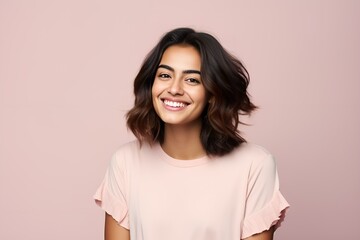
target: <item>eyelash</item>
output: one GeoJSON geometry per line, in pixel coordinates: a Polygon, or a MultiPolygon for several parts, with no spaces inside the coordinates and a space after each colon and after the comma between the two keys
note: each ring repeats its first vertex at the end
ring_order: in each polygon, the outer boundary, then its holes
{"type": "Polygon", "coordinates": [[[194,78],[189,78],[187,79],[186,80],[186,81],[192,84],[200,84],[200,81],[194,78]]]}
{"type": "MultiPolygon", "coordinates": [[[[191,84],[200,84],[201,82],[195,78],[187,78],[185,81],[191,84]]],[[[166,78],[170,78],[172,77],[168,74],[162,73],[158,75],[158,77],[163,79],[166,78]]]]}
{"type": "Polygon", "coordinates": [[[170,78],[170,75],[168,74],[162,74],[164,73],[158,75],[160,76],[158,77],[163,78],[170,78]]]}

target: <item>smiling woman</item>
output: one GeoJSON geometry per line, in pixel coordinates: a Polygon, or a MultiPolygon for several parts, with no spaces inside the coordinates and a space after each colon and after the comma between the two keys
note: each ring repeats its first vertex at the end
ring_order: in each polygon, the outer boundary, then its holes
{"type": "Polygon", "coordinates": [[[247,143],[240,135],[238,129],[240,122],[239,115],[251,113],[256,107],[250,100],[247,90],[249,82],[248,73],[240,61],[228,53],[215,38],[206,33],[197,32],[188,28],[180,28],[167,33],[146,58],[134,82],[135,105],[127,114],[127,124],[138,140],[123,145],[114,155],[101,185],[95,195],[96,203],[106,211],[105,232],[105,240],[121,239],[174,240],[221,240],[256,239],[268,240],[273,238],[273,234],[289,205],[280,193],[275,161],[271,154],[262,147],[247,143]]]}

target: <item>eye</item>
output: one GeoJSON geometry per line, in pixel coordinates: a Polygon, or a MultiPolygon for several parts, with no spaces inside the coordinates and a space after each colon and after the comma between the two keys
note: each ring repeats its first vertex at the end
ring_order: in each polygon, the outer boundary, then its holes
{"type": "Polygon", "coordinates": [[[164,73],[161,73],[157,76],[162,79],[166,79],[172,77],[168,74],[164,73]]]}
{"type": "Polygon", "coordinates": [[[200,81],[194,78],[187,78],[185,81],[190,84],[192,85],[196,85],[202,83],[200,81]]]}

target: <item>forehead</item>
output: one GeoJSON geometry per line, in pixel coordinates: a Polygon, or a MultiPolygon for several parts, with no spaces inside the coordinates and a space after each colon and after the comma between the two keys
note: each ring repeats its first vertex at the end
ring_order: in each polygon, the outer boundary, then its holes
{"type": "Polygon", "coordinates": [[[170,66],[176,70],[176,69],[181,70],[199,70],[200,72],[201,66],[201,59],[200,54],[197,49],[192,46],[188,45],[174,45],[169,47],[168,47],[163,54],[160,64],[165,64],[170,66]]]}

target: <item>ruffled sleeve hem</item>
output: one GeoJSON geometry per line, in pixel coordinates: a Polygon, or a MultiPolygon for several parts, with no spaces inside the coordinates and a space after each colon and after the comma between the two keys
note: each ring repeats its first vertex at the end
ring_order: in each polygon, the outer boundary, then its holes
{"type": "Polygon", "coordinates": [[[128,210],[127,205],[125,201],[121,201],[121,199],[116,198],[106,187],[104,181],[97,190],[94,196],[93,197],[97,205],[110,215],[123,227],[129,230],[128,215],[128,210]]]}
{"type": "Polygon", "coordinates": [[[258,212],[244,219],[242,234],[242,238],[246,238],[258,233],[268,230],[274,225],[276,230],[276,228],[280,227],[281,222],[284,220],[286,211],[289,207],[288,203],[279,191],[276,191],[271,201],[262,209],[258,212]]]}

